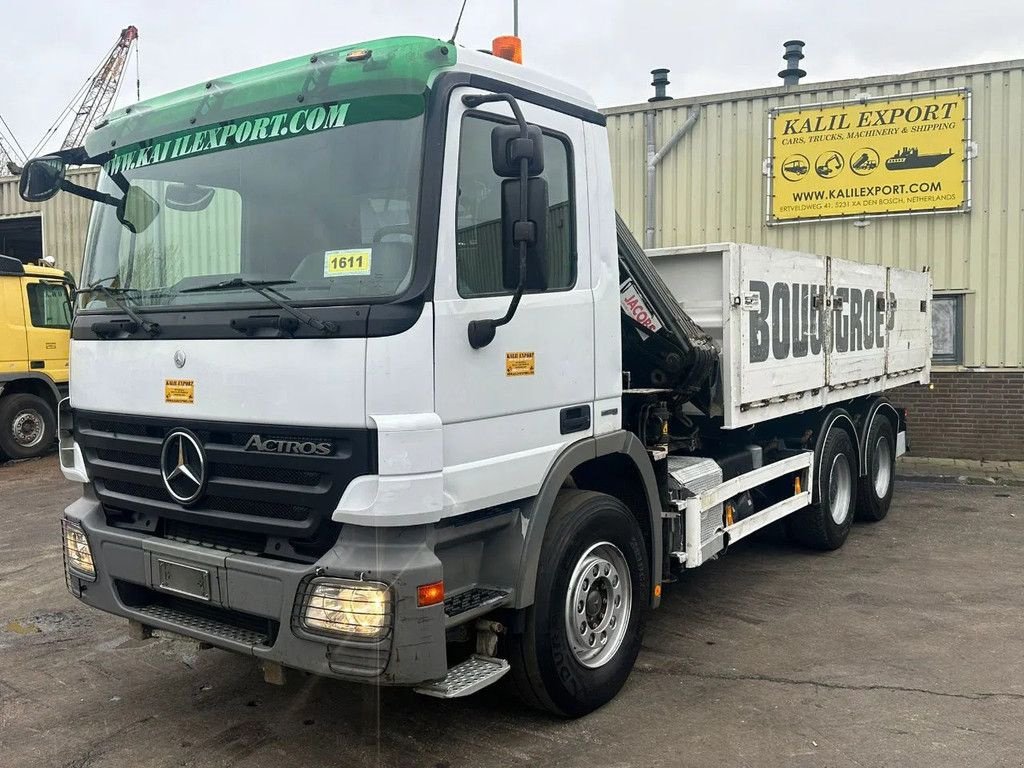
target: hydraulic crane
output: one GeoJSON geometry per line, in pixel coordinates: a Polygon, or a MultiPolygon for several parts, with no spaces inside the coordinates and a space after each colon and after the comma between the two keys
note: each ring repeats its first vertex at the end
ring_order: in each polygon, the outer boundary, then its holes
{"type": "Polygon", "coordinates": [[[138,38],[138,29],[130,25],[122,30],[118,39],[101,63],[91,76],[84,97],[80,103],[61,149],[73,148],[81,145],[90,126],[99,118],[107,114],[120,86],[126,63],[132,48],[138,38]]]}
{"type": "Polygon", "coordinates": [[[12,164],[12,158],[3,139],[0,137],[0,175],[7,175],[9,165],[12,164]]]}
{"type": "Polygon", "coordinates": [[[25,158],[24,151],[17,138],[11,130],[5,119],[0,114],[0,176],[11,174],[19,175],[21,168],[18,162],[24,162],[25,158]]]}
{"type": "MultiPolygon", "coordinates": [[[[29,157],[36,156],[51,140],[70,115],[74,116],[69,130],[61,146],[61,150],[81,146],[90,127],[109,112],[118,92],[128,58],[133,48],[136,52],[136,65],[138,69],[138,29],[134,26],[128,26],[120,32],[117,40],[98,65],[89,75],[84,83],[66,104],[31,152],[25,154],[29,157]]],[[[139,84],[137,68],[136,79],[136,95],[138,96],[139,84]]],[[[3,145],[0,143],[0,161],[2,161],[3,145]]]]}

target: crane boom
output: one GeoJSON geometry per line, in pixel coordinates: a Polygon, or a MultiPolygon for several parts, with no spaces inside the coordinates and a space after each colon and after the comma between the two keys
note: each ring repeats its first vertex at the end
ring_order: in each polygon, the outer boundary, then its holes
{"type": "Polygon", "coordinates": [[[116,43],[102,62],[89,82],[85,95],[76,112],[68,133],[62,145],[62,149],[68,149],[82,145],[87,131],[95,121],[107,114],[119,88],[126,63],[131,49],[138,37],[138,29],[134,26],[129,26],[122,30],[116,43]]]}
{"type": "Polygon", "coordinates": [[[0,137],[0,176],[8,175],[9,171],[9,166],[12,162],[11,156],[2,137],[0,137]]]}

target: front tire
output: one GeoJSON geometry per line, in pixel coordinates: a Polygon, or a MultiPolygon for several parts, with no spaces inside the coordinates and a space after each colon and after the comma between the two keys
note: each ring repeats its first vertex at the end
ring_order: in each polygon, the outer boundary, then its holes
{"type": "Polygon", "coordinates": [[[542,544],[534,604],[525,611],[524,631],[509,638],[513,681],[519,695],[528,705],[566,717],[576,717],[589,713],[611,700],[623,686],[639,654],[650,587],[646,548],[636,517],[615,497],[588,491],[564,490],[559,493],[542,544]]]}
{"type": "Polygon", "coordinates": [[[895,434],[891,421],[879,415],[874,419],[866,439],[866,458],[867,474],[860,479],[856,516],[858,520],[873,522],[878,522],[885,518],[889,510],[895,485],[895,434]]]}
{"type": "Polygon", "coordinates": [[[39,456],[46,452],[54,442],[56,431],[56,423],[53,410],[45,400],[35,395],[26,393],[17,393],[0,400],[0,454],[5,455],[11,459],[24,459],[39,456]]]}
{"type": "Polygon", "coordinates": [[[854,517],[857,493],[857,467],[856,454],[853,443],[848,432],[838,428],[830,431],[826,438],[816,470],[818,502],[788,517],[787,531],[794,540],[807,547],[823,550],[836,550],[844,544],[849,533],[854,517]]]}

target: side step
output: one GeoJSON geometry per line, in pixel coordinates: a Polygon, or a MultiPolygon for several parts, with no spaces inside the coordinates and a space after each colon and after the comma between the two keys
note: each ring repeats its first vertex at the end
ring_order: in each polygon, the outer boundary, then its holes
{"type": "Polygon", "coordinates": [[[508,660],[474,654],[468,659],[450,668],[445,678],[419,686],[414,689],[417,693],[429,696],[448,699],[468,696],[494,683],[506,674],[510,668],[508,660]]]}

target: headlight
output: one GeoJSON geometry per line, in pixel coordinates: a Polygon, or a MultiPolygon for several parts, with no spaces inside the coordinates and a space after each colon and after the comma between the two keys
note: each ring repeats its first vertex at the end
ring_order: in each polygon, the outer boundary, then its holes
{"type": "Polygon", "coordinates": [[[64,519],[62,521],[64,558],[66,568],[78,575],[90,579],[95,579],[96,573],[91,551],[85,533],[77,523],[64,519]]]}
{"type": "Polygon", "coordinates": [[[301,601],[301,621],[304,628],[312,632],[353,637],[368,640],[378,640],[386,636],[391,627],[391,600],[389,588],[384,584],[333,579],[317,579],[306,585],[301,601]]]}

